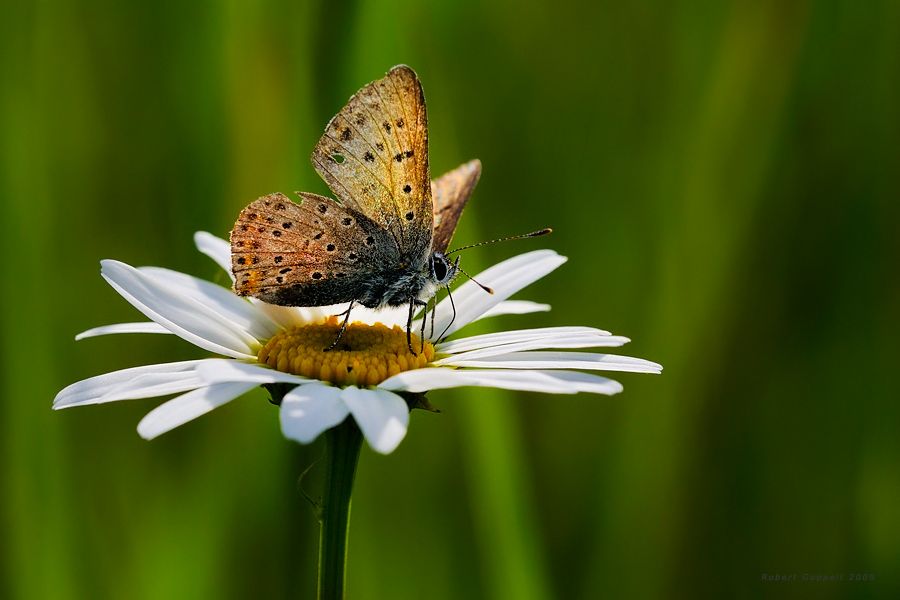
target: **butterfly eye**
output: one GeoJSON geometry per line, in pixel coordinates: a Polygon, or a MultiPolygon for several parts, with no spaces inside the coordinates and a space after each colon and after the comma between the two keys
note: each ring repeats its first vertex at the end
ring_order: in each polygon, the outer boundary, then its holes
{"type": "Polygon", "coordinates": [[[431,260],[432,264],[431,266],[433,275],[436,281],[440,283],[445,283],[448,275],[448,267],[443,257],[434,255],[431,260]]]}

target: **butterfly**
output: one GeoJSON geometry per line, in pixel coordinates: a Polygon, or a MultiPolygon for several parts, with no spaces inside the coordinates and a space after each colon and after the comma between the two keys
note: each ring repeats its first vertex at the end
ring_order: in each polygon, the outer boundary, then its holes
{"type": "Polygon", "coordinates": [[[310,157],[316,170],[333,191],[338,200],[298,191],[301,201],[298,205],[279,192],[262,197],[243,209],[230,235],[235,293],[283,306],[322,306],[350,302],[338,337],[329,349],[338,344],[355,303],[373,309],[408,305],[407,340],[411,353],[411,323],[416,307],[425,306],[438,289],[448,286],[459,272],[459,260],[451,261],[445,253],[464,208],[481,174],[481,162],[473,160],[431,182],[429,169],[427,113],[422,86],[414,71],[403,64],[390,70],[385,77],[364,86],[330,122],[310,157]]]}

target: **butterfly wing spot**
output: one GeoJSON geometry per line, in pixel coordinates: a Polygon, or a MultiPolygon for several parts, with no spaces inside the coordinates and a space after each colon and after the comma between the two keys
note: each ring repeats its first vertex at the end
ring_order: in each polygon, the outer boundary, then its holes
{"type": "Polygon", "coordinates": [[[247,262],[246,261],[245,257],[237,257],[236,260],[237,264],[242,265],[243,265],[247,262]]]}
{"type": "Polygon", "coordinates": [[[376,144],[376,149],[379,151],[384,151],[384,147],[383,143],[379,142],[377,143],[376,144]]]}
{"type": "Polygon", "coordinates": [[[290,222],[286,222],[282,224],[283,229],[289,229],[292,227],[292,223],[290,222]]]}
{"type": "Polygon", "coordinates": [[[292,269],[291,267],[287,267],[282,269],[278,272],[281,274],[285,274],[288,273],[292,271],[292,269]]]}
{"type": "Polygon", "coordinates": [[[373,237],[372,236],[368,236],[365,241],[366,245],[370,246],[374,244],[375,241],[373,237]]]}
{"type": "Polygon", "coordinates": [[[402,119],[398,119],[395,124],[396,124],[397,128],[402,128],[404,125],[404,120],[402,119]]]}
{"type": "MultiPolygon", "coordinates": [[[[283,256],[275,256],[274,258],[274,262],[277,263],[281,263],[283,260],[283,256]]],[[[241,264],[243,264],[242,262],[241,264]]]]}
{"type": "Polygon", "coordinates": [[[276,278],[276,282],[280,284],[283,283],[283,279],[284,280],[282,276],[277,276],[276,278]]]}
{"type": "Polygon", "coordinates": [[[322,238],[324,234],[320,232],[321,233],[317,233],[314,237],[315,240],[318,240],[322,238]]]}
{"type": "Polygon", "coordinates": [[[347,142],[345,141],[350,141],[352,138],[352,133],[350,129],[351,128],[345,128],[341,131],[340,138],[341,140],[347,142]]]}
{"type": "Polygon", "coordinates": [[[397,162],[401,162],[403,158],[403,153],[398,153],[394,158],[397,162]]]}
{"type": "Polygon", "coordinates": [[[407,184],[407,185],[404,186],[403,191],[406,193],[410,193],[411,191],[411,186],[407,184]]]}
{"type": "Polygon", "coordinates": [[[285,204],[284,203],[280,203],[276,205],[276,210],[280,211],[284,211],[286,208],[285,204]]]}
{"type": "MultiPolygon", "coordinates": [[[[327,212],[327,206],[324,204],[320,204],[318,207],[319,212],[323,214],[326,214],[327,212]]],[[[316,223],[318,224],[318,220],[316,223]]]]}
{"type": "Polygon", "coordinates": [[[390,123],[386,122],[384,122],[383,125],[384,128],[387,133],[390,134],[391,132],[391,127],[390,123]]]}
{"type": "Polygon", "coordinates": [[[326,246],[326,250],[329,252],[333,252],[336,248],[334,244],[329,244],[326,246]]]}
{"type": "Polygon", "coordinates": [[[414,213],[413,212],[410,212],[406,213],[405,217],[407,221],[412,221],[414,217],[414,213]]]}
{"type": "Polygon", "coordinates": [[[347,256],[348,260],[354,261],[358,258],[356,254],[355,253],[351,253],[347,256]]]}
{"type": "Polygon", "coordinates": [[[312,274],[312,278],[317,280],[322,278],[322,274],[319,272],[315,272],[312,274]]]}
{"type": "Polygon", "coordinates": [[[345,226],[349,226],[353,224],[353,219],[349,217],[346,217],[342,220],[342,224],[345,226]]]}
{"type": "Polygon", "coordinates": [[[274,237],[281,237],[282,233],[281,231],[277,230],[273,230],[272,233],[274,237]]]}
{"type": "Polygon", "coordinates": [[[244,279],[240,284],[239,290],[237,290],[240,295],[252,295],[256,293],[259,288],[260,276],[260,271],[250,271],[244,274],[244,279]]]}
{"type": "Polygon", "coordinates": [[[368,162],[374,162],[375,159],[373,154],[371,152],[367,151],[366,151],[364,155],[364,159],[368,162]]]}

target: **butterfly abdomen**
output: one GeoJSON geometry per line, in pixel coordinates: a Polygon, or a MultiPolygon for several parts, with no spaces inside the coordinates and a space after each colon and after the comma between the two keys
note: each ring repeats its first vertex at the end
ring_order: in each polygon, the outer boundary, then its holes
{"type": "Polygon", "coordinates": [[[432,282],[424,271],[404,264],[403,268],[398,265],[393,271],[388,271],[375,269],[367,275],[353,280],[334,276],[325,277],[298,282],[288,286],[260,286],[260,276],[251,270],[246,295],[251,295],[267,303],[285,306],[321,306],[354,301],[368,308],[375,309],[400,306],[408,304],[412,298],[426,300],[434,294],[437,286],[432,282]]]}
{"type": "Polygon", "coordinates": [[[365,291],[359,299],[360,304],[374,309],[407,305],[411,299],[426,300],[434,294],[436,287],[430,279],[426,261],[421,258],[417,258],[412,261],[401,261],[395,264],[393,269],[380,269],[365,281],[365,291]]]}

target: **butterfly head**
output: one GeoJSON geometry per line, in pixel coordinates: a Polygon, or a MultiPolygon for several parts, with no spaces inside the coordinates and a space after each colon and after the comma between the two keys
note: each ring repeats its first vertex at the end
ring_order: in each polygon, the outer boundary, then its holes
{"type": "Polygon", "coordinates": [[[455,263],[450,261],[445,255],[439,252],[433,252],[429,258],[430,277],[433,283],[439,287],[445,287],[450,284],[459,272],[459,256],[455,263]]]}

